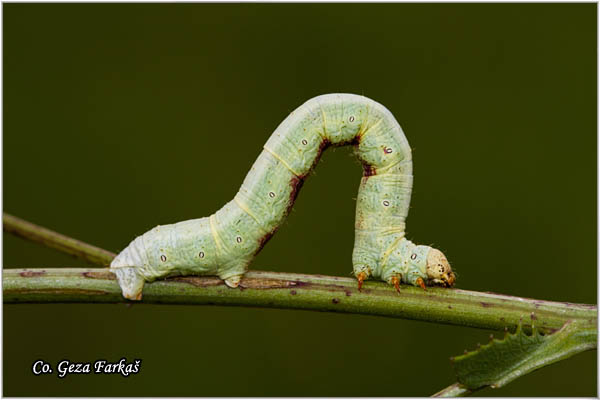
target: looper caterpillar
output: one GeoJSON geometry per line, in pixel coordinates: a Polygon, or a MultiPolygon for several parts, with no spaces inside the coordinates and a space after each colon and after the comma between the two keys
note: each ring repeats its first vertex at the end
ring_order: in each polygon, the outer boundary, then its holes
{"type": "Polygon", "coordinates": [[[110,268],[117,276],[124,298],[140,300],[144,282],[175,275],[218,275],[229,287],[236,288],[253,258],[276,231],[287,215],[303,182],[317,163],[323,150],[330,146],[353,145],[364,169],[357,199],[353,267],[360,291],[364,280],[373,277],[387,282],[399,289],[400,281],[425,288],[426,283],[450,287],[454,284],[455,276],[443,253],[429,246],[417,245],[405,238],[405,222],[408,212],[412,187],[412,159],[410,146],[398,122],[384,106],[366,97],[350,94],[327,94],[310,99],[290,114],[277,128],[268,140],[234,198],[211,216],[156,227],[133,240],[112,262],[110,268]]]}

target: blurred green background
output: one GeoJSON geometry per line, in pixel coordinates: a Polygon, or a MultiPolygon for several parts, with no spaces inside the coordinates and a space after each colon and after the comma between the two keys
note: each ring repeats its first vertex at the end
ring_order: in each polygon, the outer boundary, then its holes
{"type": "MultiPolygon", "coordinates": [[[[458,288],[561,301],[597,303],[596,188],[596,4],[4,4],[4,211],[115,252],[152,226],[209,215],[232,198],[271,132],[294,108],[315,95],[333,92],[361,93],[386,105],[400,121],[414,150],[415,187],[408,223],[409,239],[443,249],[458,274],[458,288]]],[[[488,340],[489,331],[378,317],[297,311],[199,306],[50,304],[4,306],[4,396],[427,396],[455,381],[449,358],[488,340]],[[62,381],[54,375],[34,377],[30,365],[40,357],[54,365],[63,358],[83,362],[143,358],[141,373],[132,377],[71,375],[62,381]]],[[[349,148],[329,150],[302,191],[288,220],[253,263],[253,269],[350,276],[355,200],[362,169],[349,148]]],[[[533,373],[501,389],[480,391],[480,396],[597,396],[597,352],[588,352],[533,373]]],[[[83,262],[5,234],[3,241],[4,268],[84,266],[83,262]]]]}

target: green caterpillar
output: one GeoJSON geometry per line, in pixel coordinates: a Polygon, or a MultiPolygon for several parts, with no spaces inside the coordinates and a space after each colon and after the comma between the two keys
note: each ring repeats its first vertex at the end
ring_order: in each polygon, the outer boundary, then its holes
{"type": "Polygon", "coordinates": [[[353,145],[364,169],[357,199],[353,267],[360,291],[364,279],[375,278],[391,283],[398,291],[400,282],[423,287],[429,284],[451,287],[456,278],[443,252],[428,246],[416,245],[405,238],[405,220],[408,213],[413,180],[411,149],[399,124],[384,106],[363,96],[348,94],[327,94],[310,99],[290,114],[277,128],[265,145],[234,198],[211,216],[156,227],[133,240],[112,262],[110,268],[116,275],[125,298],[140,301],[144,282],[175,275],[216,275],[232,288],[237,287],[252,260],[276,231],[289,212],[304,181],[328,146],[353,145]]]}

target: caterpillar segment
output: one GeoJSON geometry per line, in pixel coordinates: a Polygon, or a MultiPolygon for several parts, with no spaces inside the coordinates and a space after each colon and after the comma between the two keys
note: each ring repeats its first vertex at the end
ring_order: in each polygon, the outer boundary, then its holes
{"type": "Polygon", "coordinates": [[[350,94],[327,94],[310,99],[290,114],[274,131],[248,173],[234,198],[211,216],[156,227],[133,240],[113,261],[110,267],[116,274],[125,298],[140,301],[144,283],[173,275],[218,275],[229,287],[236,288],[254,257],[274,234],[288,214],[304,181],[318,161],[323,151],[330,146],[353,145],[364,170],[357,197],[354,248],[352,257],[354,273],[360,291],[366,279],[377,279],[390,283],[400,292],[400,282],[421,287],[432,285],[452,287],[456,277],[442,252],[429,246],[417,245],[405,238],[405,222],[409,208],[413,181],[411,149],[399,123],[384,106],[366,97],[350,94]]]}

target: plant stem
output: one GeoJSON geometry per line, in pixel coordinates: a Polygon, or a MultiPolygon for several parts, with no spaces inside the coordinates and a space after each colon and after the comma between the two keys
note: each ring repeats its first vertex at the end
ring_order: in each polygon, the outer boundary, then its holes
{"type": "MultiPolygon", "coordinates": [[[[592,305],[552,302],[455,289],[430,288],[426,291],[413,286],[403,286],[400,294],[382,282],[366,282],[362,292],[358,292],[356,281],[351,278],[257,271],[253,270],[244,275],[240,289],[230,289],[217,277],[177,277],[145,284],[143,295],[143,303],[180,304],[205,304],[313,310],[385,316],[497,330],[512,329],[522,320],[524,328],[530,328],[533,320],[542,332],[550,333],[558,329],[568,320],[577,320],[586,325],[595,326],[597,321],[596,307],[592,305]]],[[[112,303],[125,301],[113,273],[106,269],[54,268],[50,269],[4,269],[3,286],[5,303],[44,303],[51,302],[112,303]]]]}
{"type": "Polygon", "coordinates": [[[455,383],[438,392],[430,397],[459,397],[471,394],[473,391],[467,388],[459,383],[455,383]]]}
{"type": "MultiPolygon", "coordinates": [[[[597,329],[597,307],[592,305],[555,302],[455,289],[430,288],[426,291],[412,286],[403,287],[401,294],[382,282],[366,282],[362,292],[358,292],[355,279],[319,275],[250,271],[244,276],[239,289],[230,289],[217,277],[176,277],[145,284],[142,303],[224,305],[313,310],[394,317],[496,330],[509,329],[514,330],[520,322],[524,331],[530,331],[534,323],[542,333],[554,333],[568,321],[577,321],[580,327],[597,329]]],[[[128,302],[122,296],[114,274],[105,268],[55,268],[51,269],[3,269],[3,303],[107,303],[128,302]]],[[[4,230],[100,265],[109,264],[115,254],[4,213],[4,230]]],[[[431,397],[460,397],[474,392],[459,383],[454,383],[431,397]]],[[[595,338],[588,347],[598,347],[595,338]]]]}
{"type": "MultiPolygon", "coordinates": [[[[430,288],[426,291],[412,286],[402,286],[401,294],[382,282],[366,282],[362,292],[358,292],[355,279],[329,276],[257,271],[253,270],[244,275],[240,289],[229,289],[217,277],[177,277],[144,284],[143,303],[182,304],[206,304],[297,309],[376,315],[474,327],[493,330],[514,329],[521,320],[525,331],[530,330],[532,321],[544,333],[551,333],[561,328],[567,320],[577,320],[588,326],[597,326],[597,306],[591,305],[555,302],[456,289],[430,288]]],[[[54,268],[50,269],[4,269],[3,280],[4,303],[92,302],[97,303],[125,302],[113,273],[105,268],[88,269],[76,268],[54,268]]],[[[115,254],[9,215],[4,213],[4,230],[101,265],[109,264],[115,254]]]]}
{"type": "Polygon", "coordinates": [[[5,232],[11,233],[28,240],[48,246],[77,257],[82,258],[96,265],[108,265],[116,255],[108,251],[67,236],[61,234],[18,218],[7,213],[3,213],[3,228],[5,232]]]}

